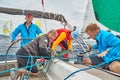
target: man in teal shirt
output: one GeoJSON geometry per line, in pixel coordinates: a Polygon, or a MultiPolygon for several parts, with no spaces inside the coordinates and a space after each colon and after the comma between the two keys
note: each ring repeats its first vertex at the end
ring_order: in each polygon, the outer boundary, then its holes
{"type": "MultiPolygon", "coordinates": [[[[98,25],[96,24],[90,23],[92,24],[90,24],[86,27],[85,31],[92,39],[96,40],[97,43],[96,44],[92,46],[93,49],[98,49],[98,54],[94,55],[94,56],[92,55],[87,58],[84,58],[83,60],[85,64],[94,65],[100,64],[100,63],[104,62],[108,63],[108,68],[112,71],[120,74],[120,39],[119,39],[111,33],[107,31],[101,30],[100,29],[98,25]]],[[[91,46],[90,48],[91,49],[91,46]]]]}
{"type": "Polygon", "coordinates": [[[22,24],[19,25],[12,33],[11,39],[13,43],[16,43],[17,42],[16,37],[20,32],[21,34],[21,39],[24,39],[22,40],[21,41],[21,47],[25,46],[25,45],[31,41],[33,41],[31,40],[36,38],[36,33],[38,35],[42,33],[42,30],[36,25],[32,23],[33,17],[34,16],[30,13],[29,13],[27,14],[26,14],[25,18],[26,22],[22,24]]]}

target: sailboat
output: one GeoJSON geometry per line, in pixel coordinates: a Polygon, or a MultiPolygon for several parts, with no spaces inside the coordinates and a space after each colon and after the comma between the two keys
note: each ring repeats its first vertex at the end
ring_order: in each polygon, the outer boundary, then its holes
{"type": "MultiPolygon", "coordinates": [[[[50,63],[46,68],[45,71],[48,70],[47,73],[47,77],[48,75],[49,80],[65,80],[65,78],[75,71],[77,71],[77,70],[86,68],[89,67],[81,64],[76,65],[71,63],[67,63],[61,60],[57,59],[53,59],[50,63]]],[[[99,12],[95,11],[98,13],[96,14],[94,14],[94,12],[95,8],[94,10],[95,4],[94,6],[92,5],[96,3],[95,2],[95,0],[79,0],[81,5],[83,5],[79,8],[81,8],[81,16],[82,14],[80,22],[81,23],[80,25],[82,26],[82,30],[79,31],[84,31],[85,27],[83,26],[85,26],[92,22],[96,23],[106,29],[109,29],[103,26],[106,25],[101,22],[99,22],[101,18],[100,17],[96,17],[99,12]]],[[[80,72],[72,76],[68,79],[66,80],[89,80],[87,79],[92,80],[111,80],[109,79],[119,80],[119,77],[114,75],[111,75],[114,73],[105,72],[101,70],[95,69],[91,69],[89,70],[80,72]],[[108,76],[110,77],[107,77],[108,76]]],[[[36,11],[28,10],[21,10],[17,9],[9,8],[0,7],[1,9],[0,8],[0,13],[14,14],[21,15],[25,15],[23,14],[27,12],[26,11],[33,13],[34,17],[40,17],[41,14],[44,15],[41,17],[45,18],[51,19],[50,18],[52,17],[48,16],[44,16],[45,15],[47,14],[50,15],[55,15],[53,14],[55,13],[49,13],[51,14],[44,12],[40,12],[39,10],[39,12],[35,10],[36,11]],[[6,9],[10,9],[10,11],[5,12],[6,9]],[[17,12],[12,12],[13,10],[17,12]]],[[[9,69],[15,67],[16,67],[16,62],[14,59],[13,61],[9,61],[7,62],[9,66],[9,67],[6,68],[5,65],[6,65],[4,61],[0,63],[0,67],[7,69],[9,69]]],[[[55,19],[55,20],[58,19],[57,21],[60,21],[60,23],[63,23],[62,26],[66,27],[66,24],[69,24],[69,20],[66,20],[66,18],[60,14],[57,14],[58,15],[62,16],[58,18],[52,18],[55,19]]],[[[9,75],[9,72],[8,74],[2,75],[4,76],[0,78],[1,79],[9,80],[10,78],[10,76],[5,76],[5,75],[9,75]]],[[[34,77],[34,80],[37,79],[39,79],[36,77],[34,77]]],[[[67,28],[71,26],[69,25],[67,25],[67,28]]],[[[104,0],[100,0],[103,1],[104,1],[104,0]]],[[[105,0],[106,1],[108,0],[105,0]]],[[[56,15],[56,12],[55,14],[56,15]]],[[[40,76],[39,78],[40,79],[40,76]]]]}

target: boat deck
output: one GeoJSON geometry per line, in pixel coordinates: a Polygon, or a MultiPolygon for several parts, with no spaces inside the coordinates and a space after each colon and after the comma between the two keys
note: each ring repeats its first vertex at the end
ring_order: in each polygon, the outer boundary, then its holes
{"type": "MultiPolygon", "coordinates": [[[[99,78],[103,80],[120,80],[120,75],[119,76],[116,76],[109,73],[108,72],[104,72],[103,70],[95,69],[94,68],[92,69],[84,71],[99,78]]],[[[40,71],[39,76],[30,76],[28,80],[51,80],[51,79],[48,79],[48,77],[45,72],[42,71],[40,71]]],[[[79,68],[79,69],[87,68],[88,66],[82,65],[82,64],[72,64],[72,63],[66,62],[68,65],[71,65],[77,68],[79,68]]],[[[9,74],[4,74],[4,75],[2,74],[0,75],[0,80],[11,80],[9,74]]],[[[5,65],[4,66],[3,65],[0,65],[1,68],[0,69],[3,70],[5,68],[5,65]]],[[[10,64],[8,68],[10,67],[15,67],[13,64],[10,65],[10,64]]],[[[58,65],[56,64],[56,61],[54,65],[58,65]]],[[[19,78],[18,80],[20,80],[19,78]]],[[[53,67],[52,67],[53,70],[53,67]]],[[[26,80],[26,79],[23,79],[26,80]]],[[[59,61],[58,62],[59,63],[59,61]]],[[[60,63],[61,63],[61,62],[60,63]]],[[[80,72],[79,72],[80,73],[80,72]]],[[[88,78],[89,79],[89,78],[88,78]]],[[[52,79],[53,80],[53,79],[52,79]]],[[[60,80],[60,79],[59,80],[60,80]]]]}
{"type": "MultiPolygon", "coordinates": [[[[105,71],[97,69],[93,69],[95,68],[88,70],[84,71],[87,72],[103,80],[120,80],[120,78],[120,74],[115,74],[118,75],[119,75],[119,76],[117,76],[110,74],[113,72],[109,73],[107,73],[111,71],[109,71],[105,72],[105,71]]],[[[80,64],[69,64],[75,67],[81,69],[89,67],[87,66],[80,64]]],[[[116,73],[112,73],[114,74],[116,73]]]]}
{"type": "MultiPolygon", "coordinates": [[[[45,72],[41,71],[39,71],[39,76],[31,76],[30,75],[29,80],[49,80],[45,72]]],[[[11,64],[7,64],[7,66],[4,64],[0,64],[0,71],[7,70],[12,69],[10,68],[15,68],[16,66],[16,64],[14,63],[9,63],[11,64]]],[[[10,72],[4,72],[6,73],[0,74],[0,80],[11,80],[10,76],[10,72]]],[[[18,80],[20,80],[19,78],[18,80]]],[[[25,78],[24,80],[26,80],[25,78]]]]}
{"type": "MultiPolygon", "coordinates": [[[[49,80],[47,76],[45,75],[47,74],[42,71],[40,71],[39,76],[30,76],[28,80],[49,80]]],[[[0,77],[0,80],[11,80],[10,76],[3,76],[5,77],[0,77]]],[[[20,79],[21,78],[17,79],[20,80],[20,79]]],[[[22,79],[25,80],[27,79],[22,79]]]]}

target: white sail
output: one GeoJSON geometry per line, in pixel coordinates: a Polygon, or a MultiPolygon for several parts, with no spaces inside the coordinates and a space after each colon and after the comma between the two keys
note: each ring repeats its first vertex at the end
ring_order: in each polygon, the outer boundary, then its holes
{"type": "Polygon", "coordinates": [[[1,27],[0,31],[2,35],[10,35],[12,26],[12,20],[8,19],[1,18],[0,21],[1,26],[0,27],[1,27]]]}
{"type": "MultiPolygon", "coordinates": [[[[57,0],[52,1],[50,0],[44,0],[44,11],[47,12],[51,12],[55,13],[62,14],[68,22],[70,24],[73,26],[76,25],[74,26],[79,26],[79,29],[80,31],[83,26],[84,21],[86,14],[86,10],[88,3],[89,0],[75,0],[77,1],[69,0],[65,0],[61,1],[57,0]]],[[[34,10],[43,11],[43,9],[42,5],[41,0],[36,0],[38,1],[32,0],[9,0],[11,1],[7,0],[1,0],[0,3],[0,7],[13,8],[15,8],[25,10],[25,9],[30,10],[34,10]]],[[[46,24],[45,26],[45,23],[44,19],[42,19],[43,32],[44,30],[45,32],[45,27],[46,26],[48,30],[52,28],[53,26],[54,28],[55,29],[63,26],[62,24],[56,21],[46,21],[47,26],[46,24]]],[[[12,18],[13,24],[13,29],[19,24],[23,22],[24,22],[24,16],[14,15],[7,15],[4,17],[8,18],[12,18]]],[[[0,17],[4,15],[5,14],[1,13],[0,17]]],[[[36,22],[36,19],[34,19],[34,22],[36,22]]]]}

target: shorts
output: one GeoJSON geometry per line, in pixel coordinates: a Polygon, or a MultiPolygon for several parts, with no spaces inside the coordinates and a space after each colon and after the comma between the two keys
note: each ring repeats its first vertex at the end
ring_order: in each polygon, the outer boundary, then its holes
{"type": "MultiPolygon", "coordinates": [[[[17,57],[18,68],[25,67],[27,66],[31,66],[31,60],[26,57],[17,57]],[[28,62],[28,60],[29,60],[29,61],[28,62]]],[[[29,56],[29,55],[24,48],[22,48],[17,51],[16,56],[18,55],[25,56],[29,56]]],[[[37,66],[32,66],[32,69],[29,68],[31,67],[27,68],[26,68],[29,72],[31,69],[31,72],[36,73],[38,72],[38,70],[37,66]]],[[[33,64],[34,64],[36,60],[33,60],[33,64]]]]}
{"type": "MultiPolygon", "coordinates": [[[[105,61],[100,57],[99,57],[95,54],[93,54],[90,56],[89,57],[92,63],[92,65],[97,65],[103,63],[105,61]]],[[[106,64],[100,66],[98,67],[102,67],[104,69],[109,70],[109,69],[108,65],[110,65],[106,63],[106,64]]]]}
{"type": "Polygon", "coordinates": [[[92,63],[92,65],[96,65],[101,63],[105,61],[100,57],[99,57],[95,54],[93,54],[89,56],[90,59],[92,63]]]}
{"type": "MultiPolygon", "coordinates": [[[[92,65],[97,65],[102,63],[105,62],[101,57],[99,57],[95,54],[94,54],[90,56],[89,57],[92,63],[92,65]]],[[[108,65],[107,63],[101,66],[105,69],[106,69],[110,70],[109,69],[108,67],[110,63],[108,65]]],[[[113,60],[119,62],[120,62],[120,59],[115,59],[117,60],[113,60]]],[[[112,62],[113,62],[113,61],[112,60],[112,62]]]]}

